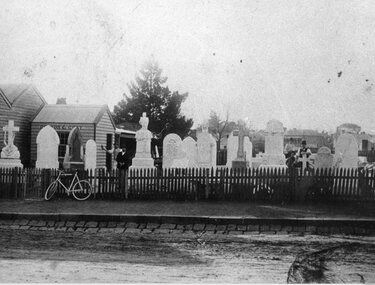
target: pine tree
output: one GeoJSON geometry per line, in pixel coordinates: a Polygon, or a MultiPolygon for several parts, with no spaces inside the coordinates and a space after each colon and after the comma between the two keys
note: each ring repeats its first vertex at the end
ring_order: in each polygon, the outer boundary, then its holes
{"type": "Polygon", "coordinates": [[[167,77],[162,76],[162,69],[160,69],[158,64],[155,60],[151,59],[144,66],[140,72],[140,76],[136,77],[135,81],[130,82],[128,85],[130,96],[124,93],[123,98],[114,108],[113,117],[116,123],[129,122],[138,123],[144,111],[149,119],[149,124],[148,129],[155,135],[162,140],[166,134],[173,132],[184,138],[188,133],[193,124],[193,120],[187,118],[181,114],[181,106],[188,96],[188,93],[180,94],[176,91],[172,93],[166,85],[167,77]]]}

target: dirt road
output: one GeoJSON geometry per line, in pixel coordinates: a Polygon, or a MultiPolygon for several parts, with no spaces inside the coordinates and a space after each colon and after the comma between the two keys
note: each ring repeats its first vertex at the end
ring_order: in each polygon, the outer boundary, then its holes
{"type": "Polygon", "coordinates": [[[0,229],[0,282],[164,282],[189,282],[272,283],[301,282],[300,278],[307,278],[304,271],[310,270],[312,280],[318,283],[327,282],[375,282],[375,242],[374,238],[340,236],[330,237],[309,235],[305,236],[281,235],[244,235],[238,236],[221,234],[195,233],[146,234],[142,233],[127,234],[43,231],[0,229]],[[316,258],[310,254],[325,249],[331,249],[327,256],[316,258]],[[312,257],[319,261],[316,270],[312,257]]]}

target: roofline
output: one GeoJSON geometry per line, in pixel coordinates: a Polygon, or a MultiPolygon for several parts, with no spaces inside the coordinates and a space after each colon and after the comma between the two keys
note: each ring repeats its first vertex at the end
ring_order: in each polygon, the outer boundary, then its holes
{"type": "MultiPolygon", "coordinates": [[[[43,102],[43,106],[47,104],[48,104],[37,88],[32,84],[25,84],[27,87],[14,99],[12,103],[11,103],[0,88],[0,93],[6,102],[10,109],[25,92],[31,88],[35,93],[42,101],[43,102]]],[[[38,111],[37,115],[39,113],[38,111]]]]}
{"type": "Polygon", "coordinates": [[[108,105],[102,105],[101,109],[98,114],[94,120],[94,124],[97,125],[99,123],[105,112],[107,112],[109,116],[111,122],[114,130],[116,130],[116,127],[110,111],[108,105]]]}
{"type": "Polygon", "coordinates": [[[136,132],[137,131],[125,130],[127,129],[116,128],[115,131],[115,133],[122,134],[120,133],[134,134],[135,136],[136,132]]]}
{"type": "Polygon", "coordinates": [[[1,88],[0,89],[0,94],[2,98],[3,98],[7,105],[8,105],[8,106],[10,110],[12,106],[10,102],[3,92],[1,88]]]}
{"type": "Polygon", "coordinates": [[[37,88],[32,84],[30,84],[30,85],[34,91],[41,99],[45,105],[49,105],[48,104],[37,88]]]}
{"type": "Polygon", "coordinates": [[[60,122],[41,122],[35,121],[37,122],[32,121],[32,123],[39,124],[43,124],[52,125],[61,124],[70,125],[74,124],[83,125],[91,125],[93,124],[92,122],[86,123],[88,122],[74,122],[70,123],[60,122]]]}

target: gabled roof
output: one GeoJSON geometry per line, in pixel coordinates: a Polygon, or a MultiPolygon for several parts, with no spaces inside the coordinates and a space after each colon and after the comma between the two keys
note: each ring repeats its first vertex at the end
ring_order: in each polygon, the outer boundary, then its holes
{"type": "Polygon", "coordinates": [[[26,94],[28,95],[35,94],[35,95],[40,97],[43,103],[46,104],[45,100],[40,93],[36,88],[36,87],[31,84],[0,84],[0,96],[2,96],[10,108],[16,103],[19,98],[26,94]]]}
{"type": "Polygon", "coordinates": [[[97,124],[101,119],[105,112],[107,112],[115,129],[115,126],[111,114],[107,105],[70,105],[61,104],[57,105],[47,105],[43,107],[43,108],[34,119],[33,122],[36,123],[92,123],[97,124]]]}

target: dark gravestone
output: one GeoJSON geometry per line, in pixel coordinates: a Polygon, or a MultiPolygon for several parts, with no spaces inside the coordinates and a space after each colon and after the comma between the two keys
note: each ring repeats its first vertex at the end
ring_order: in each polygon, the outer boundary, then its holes
{"type": "Polygon", "coordinates": [[[71,162],[82,162],[81,154],[82,138],[80,138],[80,136],[79,131],[74,133],[74,137],[72,138],[71,149],[71,162]]]}
{"type": "Polygon", "coordinates": [[[78,127],[74,127],[76,128],[72,129],[69,135],[68,140],[69,154],[65,156],[64,163],[64,168],[66,168],[83,169],[84,167],[83,158],[82,160],[83,155],[82,150],[83,140],[80,131],[78,127]]]}

